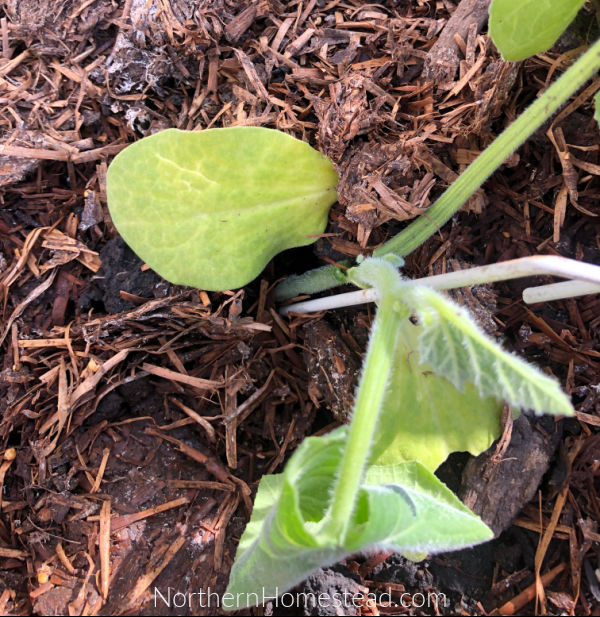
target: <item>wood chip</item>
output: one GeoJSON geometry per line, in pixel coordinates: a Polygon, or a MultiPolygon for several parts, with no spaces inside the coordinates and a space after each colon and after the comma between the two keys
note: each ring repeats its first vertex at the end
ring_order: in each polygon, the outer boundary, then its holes
{"type": "Polygon", "coordinates": [[[151,562],[145,573],[137,580],[127,600],[129,606],[135,606],[137,601],[156,578],[166,567],[177,553],[184,545],[186,540],[183,536],[178,536],[175,540],[169,547],[160,561],[155,565],[151,562]]]}
{"type": "Polygon", "coordinates": [[[105,602],[108,596],[110,577],[110,557],[111,511],[111,506],[110,501],[106,500],[102,503],[99,522],[100,528],[98,536],[100,563],[100,568],[101,594],[105,602]]]}
{"type": "Polygon", "coordinates": [[[147,363],[143,363],[141,369],[153,375],[188,385],[203,391],[223,387],[224,382],[215,380],[210,380],[199,378],[184,374],[179,373],[169,369],[147,363]]]}

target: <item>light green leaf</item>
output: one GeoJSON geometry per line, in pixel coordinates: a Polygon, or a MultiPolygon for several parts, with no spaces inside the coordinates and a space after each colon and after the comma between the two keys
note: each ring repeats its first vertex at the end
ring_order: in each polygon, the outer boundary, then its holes
{"type": "Polygon", "coordinates": [[[253,506],[252,519],[248,522],[238,545],[238,555],[244,554],[259,537],[264,521],[270,511],[277,503],[282,493],[284,480],[282,474],[274,474],[272,475],[264,475],[260,480],[253,506]]]}
{"type": "Polygon", "coordinates": [[[370,470],[367,475],[367,485],[361,488],[353,519],[345,538],[336,540],[323,534],[332,486],[341,460],[347,435],[345,426],[326,436],[306,439],[289,461],[283,474],[273,480],[261,481],[251,520],[240,543],[223,603],[225,609],[239,609],[282,594],[305,578],[316,569],[334,563],[355,552],[384,548],[413,553],[432,552],[456,549],[490,539],[492,534],[479,518],[468,511],[434,476],[418,463],[370,470]]]}
{"type": "Polygon", "coordinates": [[[301,581],[317,568],[334,563],[346,555],[347,551],[331,538],[318,536],[320,524],[325,518],[331,491],[336,475],[347,433],[345,426],[322,437],[305,439],[288,462],[284,471],[276,480],[261,480],[250,522],[242,536],[231,572],[227,593],[235,594],[236,602],[227,608],[239,608],[260,602],[260,594],[269,597],[277,596],[301,581]],[[259,591],[259,601],[251,595],[259,591]],[[279,487],[279,495],[274,496],[279,487]]]}
{"type": "Polygon", "coordinates": [[[557,383],[529,364],[504,351],[480,330],[467,311],[429,288],[403,280],[391,264],[380,258],[366,260],[348,273],[350,280],[361,286],[373,285],[382,297],[397,297],[399,316],[412,311],[418,318],[419,325],[413,325],[408,318],[400,322],[392,375],[389,390],[385,398],[371,455],[371,463],[388,465],[417,459],[431,470],[435,470],[453,451],[466,451],[476,455],[487,449],[500,433],[502,401],[510,402],[518,413],[520,407],[532,409],[537,413],[573,415],[573,407],[557,383]]]}
{"type": "MultiPolygon", "coordinates": [[[[380,498],[372,499],[370,510],[369,529],[374,541],[377,534],[377,528],[387,529],[386,546],[394,547],[398,552],[427,553],[445,551],[468,546],[491,539],[494,533],[456,497],[434,474],[419,462],[414,461],[407,463],[383,466],[376,465],[369,467],[364,484],[371,495],[378,495],[376,488],[382,488],[393,492],[401,498],[398,502],[400,513],[375,502],[380,498]],[[375,522],[374,514],[381,517],[381,522],[375,522]]],[[[363,543],[370,542],[366,529],[358,536],[363,543]]],[[[348,546],[352,545],[349,537],[348,546]]]]}
{"type": "Polygon", "coordinates": [[[307,144],[279,131],[257,127],[232,127],[199,131],[166,130],[136,142],[121,152],[110,165],[107,177],[107,196],[110,213],[119,232],[139,257],[169,281],[208,290],[222,290],[240,287],[254,279],[274,255],[288,248],[309,244],[325,229],[329,207],[336,201],[337,174],[329,160],[307,144]]]}
{"type": "Polygon", "coordinates": [[[468,383],[473,383],[481,397],[492,396],[505,401],[516,407],[530,409],[539,414],[573,415],[574,411],[570,401],[560,388],[558,383],[533,366],[513,355],[502,350],[498,344],[482,332],[465,309],[447,299],[441,294],[426,287],[408,285],[403,299],[417,314],[422,329],[419,338],[418,348],[420,361],[429,365],[436,374],[443,376],[462,391],[468,383]]]}
{"type": "Polygon", "coordinates": [[[562,33],[575,17],[586,0],[492,0],[489,12],[489,33],[496,46],[506,60],[518,61],[551,48],[562,33]]]}
{"type": "Polygon", "coordinates": [[[596,121],[600,128],[600,89],[594,96],[594,117],[596,121]]]}
{"type": "Polygon", "coordinates": [[[428,365],[421,363],[418,350],[418,339],[423,330],[406,319],[402,323],[390,385],[384,401],[378,426],[377,437],[371,452],[371,460],[379,465],[388,465],[406,461],[417,460],[433,472],[454,451],[466,451],[476,456],[489,448],[493,441],[499,436],[502,401],[492,397],[481,398],[474,385],[467,383],[462,392],[428,365]]]}
{"type": "Polygon", "coordinates": [[[493,537],[493,533],[481,520],[462,505],[450,504],[444,499],[440,500],[435,493],[441,490],[439,480],[418,463],[409,463],[421,471],[414,477],[415,485],[399,483],[364,487],[359,497],[357,513],[365,517],[364,523],[359,519],[350,527],[345,544],[348,554],[376,548],[404,553],[432,553],[459,549],[489,540],[493,537]]]}

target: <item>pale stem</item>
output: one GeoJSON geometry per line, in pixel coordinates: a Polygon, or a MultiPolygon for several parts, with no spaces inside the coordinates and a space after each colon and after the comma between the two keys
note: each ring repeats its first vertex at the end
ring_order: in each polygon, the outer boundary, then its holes
{"type": "MultiPolygon", "coordinates": [[[[523,295],[525,302],[532,303],[544,300],[531,300],[531,298],[557,299],[598,292],[600,283],[600,267],[590,264],[562,257],[545,255],[526,257],[488,265],[407,281],[407,283],[420,284],[439,290],[470,286],[542,274],[553,275],[574,280],[568,282],[526,289],[523,295]],[[551,288],[548,297],[544,297],[542,289],[551,288]],[[555,294],[563,292],[563,296],[555,294]]],[[[361,304],[378,300],[378,295],[375,289],[366,289],[293,304],[280,309],[280,314],[314,312],[361,304]]]]}
{"type": "Polygon", "coordinates": [[[398,332],[399,313],[394,309],[395,299],[388,294],[380,303],[373,324],[362,375],[356,397],[348,436],[341,463],[340,472],[335,485],[332,500],[331,517],[328,526],[328,532],[336,534],[342,544],[353,514],[368,458],[379,414],[381,409],[393,363],[394,348],[398,332]]]}
{"type": "Polygon", "coordinates": [[[600,293],[600,283],[591,283],[587,281],[572,280],[563,282],[536,287],[526,288],[523,292],[522,296],[525,303],[531,304],[581,296],[583,295],[600,293]]]}

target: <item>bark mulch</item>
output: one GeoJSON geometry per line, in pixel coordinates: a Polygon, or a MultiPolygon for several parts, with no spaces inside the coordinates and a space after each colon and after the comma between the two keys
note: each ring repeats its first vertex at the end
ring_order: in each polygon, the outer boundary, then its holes
{"type": "MultiPolygon", "coordinates": [[[[7,0],[0,6],[0,288],[2,300],[0,394],[0,614],[215,614],[197,596],[178,609],[156,601],[155,590],[223,592],[260,475],[277,472],[304,436],[326,431],[347,417],[370,319],[367,307],[288,321],[277,314],[271,291],[280,277],[369,252],[423,211],[578,53],[586,23],[574,25],[553,50],[520,63],[504,62],[485,33],[488,0],[422,0],[364,3],[357,0],[80,0],[7,0]],[[278,256],[258,280],[240,291],[212,293],[169,285],[145,267],[119,239],[106,210],[106,168],[115,154],[140,137],[171,126],[191,130],[234,125],[268,126],[289,132],[329,155],[340,173],[339,202],[332,208],[328,230],[314,246],[278,256]]],[[[437,556],[415,565],[389,553],[357,558],[311,578],[304,589],[351,589],[355,593],[445,593],[449,601],[436,607],[388,606],[371,602],[343,609],[354,614],[596,614],[600,608],[599,553],[600,301],[596,295],[528,307],[519,298],[525,283],[518,281],[456,294],[504,344],[556,376],[577,405],[576,420],[506,419],[502,440],[477,460],[456,454],[439,474],[499,532],[497,540],[472,550],[437,556]]],[[[419,276],[535,254],[556,254],[600,264],[600,149],[591,100],[600,83],[597,78],[527,142],[469,201],[456,217],[407,259],[406,275],[419,276]]],[[[287,613],[271,603],[253,614],[287,613]]],[[[325,614],[309,607],[297,606],[297,614],[325,614]]]]}

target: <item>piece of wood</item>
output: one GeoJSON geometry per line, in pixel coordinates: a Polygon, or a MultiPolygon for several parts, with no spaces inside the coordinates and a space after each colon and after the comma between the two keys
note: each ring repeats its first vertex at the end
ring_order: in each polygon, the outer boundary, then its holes
{"type": "Polygon", "coordinates": [[[432,81],[436,84],[454,81],[459,64],[461,53],[455,39],[455,34],[466,41],[471,24],[476,23],[478,33],[487,22],[490,0],[462,0],[448,21],[435,44],[431,48],[426,56],[423,76],[425,80],[432,81]]]}

